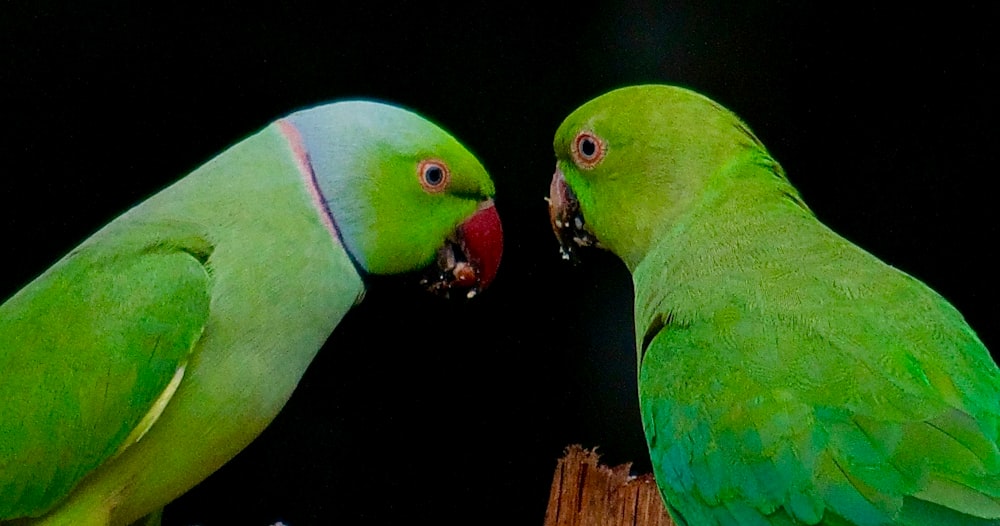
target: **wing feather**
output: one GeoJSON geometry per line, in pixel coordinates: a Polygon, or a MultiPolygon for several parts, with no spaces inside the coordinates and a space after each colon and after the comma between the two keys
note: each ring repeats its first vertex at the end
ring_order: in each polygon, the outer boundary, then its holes
{"type": "Polygon", "coordinates": [[[83,477],[141,436],[140,422],[148,428],[155,419],[154,403],[165,404],[169,398],[168,387],[186,362],[208,318],[210,277],[205,264],[211,246],[182,225],[133,225],[128,228],[111,227],[96,235],[0,306],[0,405],[0,519],[40,515],[68,494],[83,477]]]}

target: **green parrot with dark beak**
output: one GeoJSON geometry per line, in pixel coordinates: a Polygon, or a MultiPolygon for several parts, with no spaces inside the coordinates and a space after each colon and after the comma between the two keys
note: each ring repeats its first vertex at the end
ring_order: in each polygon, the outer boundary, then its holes
{"type": "Polygon", "coordinates": [[[883,262],[826,227],[810,211],[777,162],[745,124],[720,104],[687,89],[660,84],[618,88],[583,105],[566,118],[555,134],[556,169],[549,193],[551,224],[568,258],[581,246],[597,246],[620,256],[632,275],[635,297],[635,327],[641,416],[655,477],[670,514],[681,525],[999,525],[1000,517],[1000,371],[980,339],[956,309],[924,283],[883,262]]]}

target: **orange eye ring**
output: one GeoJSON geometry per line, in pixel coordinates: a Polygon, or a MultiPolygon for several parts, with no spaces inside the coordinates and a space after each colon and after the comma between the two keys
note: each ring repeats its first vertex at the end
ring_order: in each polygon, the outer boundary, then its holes
{"type": "Polygon", "coordinates": [[[443,162],[435,160],[425,160],[418,163],[417,173],[418,179],[424,190],[430,193],[436,193],[441,192],[447,187],[450,180],[450,172],[447,167],[443,162]]]}
{"type": "Polygon", "coordinates": [[[588,131],[582,131],[577,135],[572,144],[572,154],[577,165],[585,169],[589,169],[599,164],[606,154],[606,144],[602,139],[592,132],[588,131]]]}

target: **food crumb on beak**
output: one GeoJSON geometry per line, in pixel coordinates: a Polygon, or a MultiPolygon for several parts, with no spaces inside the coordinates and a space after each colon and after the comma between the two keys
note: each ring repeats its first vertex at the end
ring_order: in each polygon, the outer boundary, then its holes
{"type": "Polygon", "coordinates": [[[546,200],[549,206],[549,213],[551,225],[560,245],[560,252],[562,259],[572,261],[576,259],[575,247],[600,246],[596,238],[587,226],[585,219],[580,209],[579,201],[572,190],[568,185],[562,172],[557,165],[550,187],[550,195],[546,200]]]}
{"type": "Polygon", "coordinates": [[[495,276],[501,258],[503,242],[501,225],[492,200],[487,200],[480,204],[479,209],[452,234],[438,251],[435,263],[431,265],[430,270],[420,282],[426,289],[438,295],[448,298],[455,294],[460,294],[470,300],[489,285],[495,276]]]}

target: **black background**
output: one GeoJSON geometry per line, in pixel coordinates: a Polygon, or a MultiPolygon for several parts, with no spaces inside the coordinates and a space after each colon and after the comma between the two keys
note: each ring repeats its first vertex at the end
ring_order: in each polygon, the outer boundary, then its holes
{"type": "Polygon", "coordinates": [[[241,138],[289,111],[328,100],[358,96],[392,101],[417,110],[451,131],[479,156],[496,181],[507,245],[495,286],[470,304],[449,304],[390,280],[373,280],[366,301],[343,319],[283,412],[259,439],[220,471],[166,509],[165,525],[272,524],[399,524],[423,518],[439,523],[542,524],[554,462],[571,442],[598,447],[609,464],[633,461],[637,471],[649,470],[636,405],[630,280],[624,266],[608,254],[587,253],[582,267],[561,262],[542,201],[554,166],[550,137],[564,116],[587,100],[614,87],[641,82],[679,83],[711,96],[743,117],[775,155],[818,216],[848,238],[933,286],[961,310],[989,347],[997,351],[996,204],[996,7],[949,2],[947,8],[809,7],[788,3],[703,2],[574,4],[528,7],[505,2],[447,7],[408,2],[393,6],[257,6],[250,2],[191,8],[0,5],[0,85],[4,129],[0,231],[4,268],[0,291],[5,298],[107,221],[241,138]]]}

